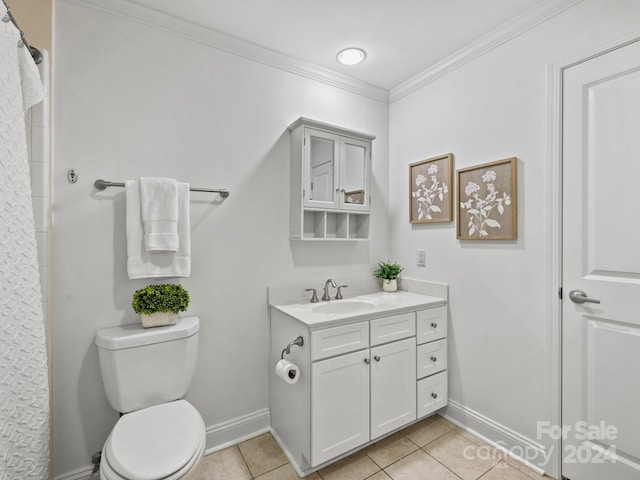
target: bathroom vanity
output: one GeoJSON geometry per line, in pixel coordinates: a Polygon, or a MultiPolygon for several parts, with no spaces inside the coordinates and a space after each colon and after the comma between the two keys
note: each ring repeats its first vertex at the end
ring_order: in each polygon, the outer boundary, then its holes
{"type": "Polygon", "coordinates": [[[381,292],[328,302],[270,305],[271,337],[270,360],[270,401],[272,433],[300,475],[305,475],[365,446],[432,413],[447,404],[447,314],[446,299],[404,291],[393,293],[381,292]],[[299,367],[299,380],[290,385],[277,376],[273,368],[283,356],[299,367]],[[302,347],[293,346],[288,354],[282,350],[299,335],[303,341],[302,347]]]}

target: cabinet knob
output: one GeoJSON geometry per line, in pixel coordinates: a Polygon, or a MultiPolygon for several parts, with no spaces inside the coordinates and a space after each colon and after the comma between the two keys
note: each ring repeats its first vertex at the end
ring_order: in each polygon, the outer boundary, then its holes
{"type": "Polygon", "coordinates": [[[374,355],[374,361],[375,359],[378,363],[380,361],[381,357],[376,355],[375,357],[374,355]]]}
{"type": "Polygon", "coordinates": [[[369,358],[365,358],[364,361],[364,363],[368,365],[370,364],[370,360],[369,358]]]}
{"type": "Polygon", "coordinates": [[[436,394],[435,392],[431,394],[431,396],[433,399],[437,399],[438,396],[437,393],[436,394]]]}
{"type": "Polygon", "coordinates": [[[430,357],[431,361],[435,362],[437,361],[437,357],[436,356],[432,356],[430,357]]]}
{"type": "Polygon", "coordinates": [[[432,328],[437,328],[438,324],[434,322],[432,322],[431,325],[432,328]]]}

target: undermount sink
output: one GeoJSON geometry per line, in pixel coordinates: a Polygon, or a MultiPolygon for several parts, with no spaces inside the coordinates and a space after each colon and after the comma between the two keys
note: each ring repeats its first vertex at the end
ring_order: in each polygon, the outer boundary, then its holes
{"type": "Polygon", "coordinates": [[[372,303],[363,301],[343,300],[336,301],[315,306],[311,309],[314,313],[335,314],[343,314],[358,313],[373,310],[376,306],[372,303]]]}

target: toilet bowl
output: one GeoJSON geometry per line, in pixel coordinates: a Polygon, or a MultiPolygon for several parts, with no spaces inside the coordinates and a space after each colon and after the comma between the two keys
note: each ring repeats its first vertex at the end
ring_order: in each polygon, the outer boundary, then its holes
{"type": "Polygon", "coordinates": [[[203,456],[206,440],[204,421],[198,411],[184,399],[143,409],[122,416],[111,432],[103,448],[100,466],[101,480],[186,480],[193,477],[197,471],[199,463],[203,456]]]}

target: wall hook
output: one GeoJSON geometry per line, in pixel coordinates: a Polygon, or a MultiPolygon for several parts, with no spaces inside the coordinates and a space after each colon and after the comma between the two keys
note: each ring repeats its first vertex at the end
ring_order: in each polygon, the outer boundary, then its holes
{"type": "Polygon", "coordinates": [[[69,169],[67,173],[67,178],[69,182],[73,184],[77,182],[78,178],[78,174],[76,170],[74,169],[69,169]]]}

